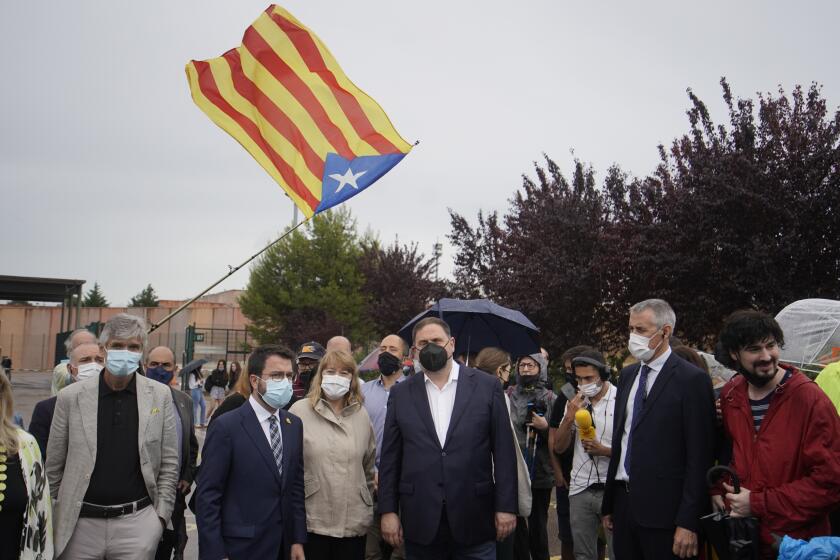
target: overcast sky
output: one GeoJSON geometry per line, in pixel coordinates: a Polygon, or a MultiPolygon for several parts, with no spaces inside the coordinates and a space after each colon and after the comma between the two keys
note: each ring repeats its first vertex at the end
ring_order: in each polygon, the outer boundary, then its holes
{"type": "MultiPolygon", "coordinates": [[[[412,2],[376,1],[333,2],[295,0],[282,4],[324,40],[350,78],[381,104],[405,139],[422,143],[388,175],[348,203],[361,227],[378,231],[382,241],[416,241],[427,255],[436,239],[444,242],[443,272],[452,271],[447,206],[473,217],[479,209],[501,210],[544,151],[569,172],[574,155],[593,165],[601,178],[612,162],[637,176],[649,173],[657,162],[656,146],[686,132],[687,86],[708,103],[717,121],[725,119],[718,82],[725,75],[738,97],[819,81],[833,111],[840,102],[836,24],[840,19],[839,2],[706,1],[701,3],[636,1],[412,2]]],[[[189,298],[271,240],[291,221],[292,204],[253,158],[193,105],[183,70],[187,60],[212,58],[240,44],[244,29],[269,5],[266,0],[146,2],[4,2],[0,12],[0,45],[4,54],[0,86],[0,274],[71,278],[98,281],[112,305],[123,305],[149,282],[164,299],[189,298]]],[[[245,287],[249,273],[242,270],[217,289],[245,287]]]]}

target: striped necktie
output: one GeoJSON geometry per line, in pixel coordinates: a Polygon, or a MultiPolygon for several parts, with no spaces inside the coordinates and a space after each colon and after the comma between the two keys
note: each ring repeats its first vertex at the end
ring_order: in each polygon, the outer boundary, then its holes
{"type": "Polygon", "coordinates": [[[278,472],[282,475],[282,460],[283,446],[278,424],[278,418],[273,414],[269,419],[270,434],[271,446],[274,457],[278,468],[278,472]]]}

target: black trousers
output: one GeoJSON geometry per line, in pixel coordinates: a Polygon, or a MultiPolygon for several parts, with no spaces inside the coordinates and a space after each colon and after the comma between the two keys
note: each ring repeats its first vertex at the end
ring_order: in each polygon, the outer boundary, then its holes
{"type": "Polygon", "coordinates": [[[528,520],[529,538],[529,547],[531,556],[531,560],[549,560],[549,552],[547,526],[547,520],[552,490],[552,488],[532,488],[532,509],[531,514],[528,520]]]}
{"type": "Polygon", "coordinates": [[[679,558],[672,553],[675,528],[663,529],[657,529],[641,527],[636,523],[631,509],[630,494],[618,484],[615,493],[613,512],[613,544],[616,560],[671,560],[679,558]]]}
{"type": "Polygon", "coordinates": [[[325,536],[309,532],[307,535],[307,542],[304,546],[304,550],[307,560],[364,560],[366,543],[366,536],[341,538],[325,536]]]}

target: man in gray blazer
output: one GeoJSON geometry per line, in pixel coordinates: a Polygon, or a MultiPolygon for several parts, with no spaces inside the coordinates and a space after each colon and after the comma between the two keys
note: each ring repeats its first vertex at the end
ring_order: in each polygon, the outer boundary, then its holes
{"type": "Polygon", "coordinates": [[[113,560],[153,558],[164,527],[172,512],[179,473],[178,444],[174,407],[170,390],[166,386],[136,374],[146,343],[146,324],[141,318],[119,313],[106,323],[99,338],[106,354],[105,368],[100,375],[70,385],[58,395],[48,446],[47,475],[53,500],[54,520],[54,538],[56,557],[66,559],[106,557],[113,560]]]}

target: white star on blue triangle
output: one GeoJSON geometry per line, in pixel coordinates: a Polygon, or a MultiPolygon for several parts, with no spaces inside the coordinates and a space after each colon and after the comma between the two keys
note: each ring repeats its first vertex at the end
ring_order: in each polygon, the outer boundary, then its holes
{"type": "Polygon", "coordinates": [[[322,198],[315,212],[317,213],[337,205],[343,202],[367,188],[402,160],[405,154],[401,153],[372,156],[360,156],[350,160],[346,159],[336,153],[329,153],[326,158],[322,182],[322,198]]]}

